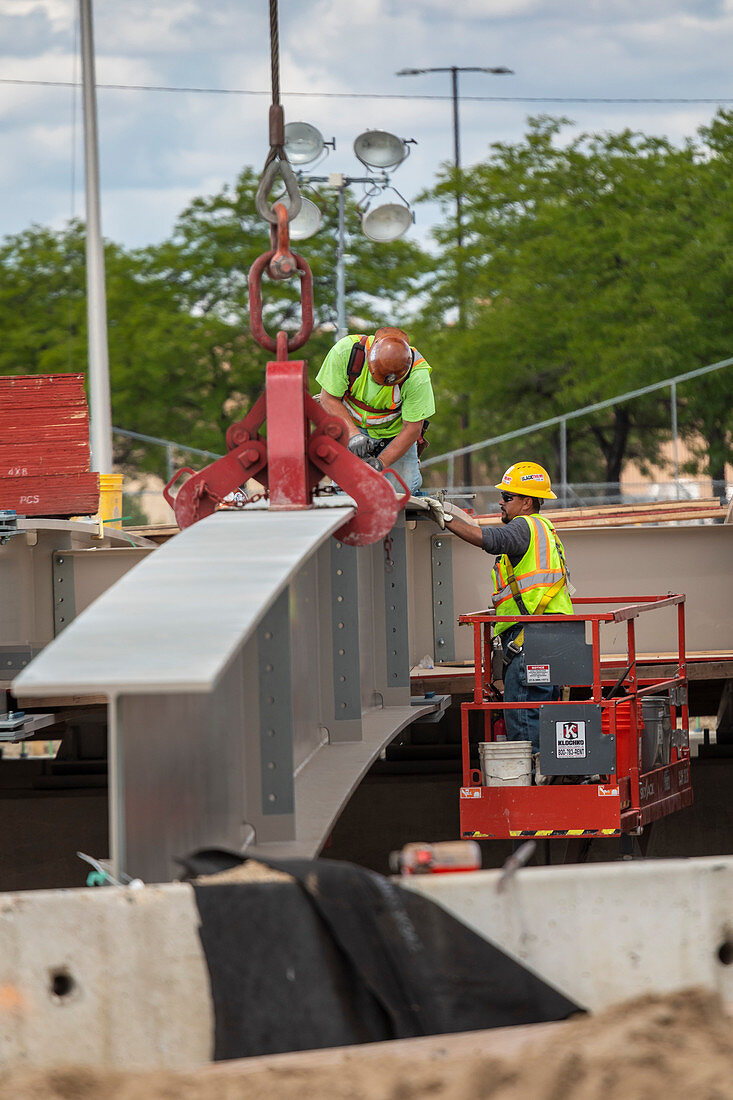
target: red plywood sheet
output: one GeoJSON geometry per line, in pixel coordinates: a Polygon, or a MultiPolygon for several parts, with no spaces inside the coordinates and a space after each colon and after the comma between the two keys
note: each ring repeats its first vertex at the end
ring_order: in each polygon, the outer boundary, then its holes
{"type": "Polygon", "coordinates": [[[76,410],[56,409],[43,411],[35,410],[27,410],[22,417],[12,417],[0,411],[0,445],[17,444],[80,442],[89,441],[89,427],[88,416],[85,409],[76,410]]]}
{"type": "Polygon", "coordinates": [[[36,443],[0,444],[0,477],[23,477],[88,472],[90,465],[90,450],[88,440],[74,442],[64,442],[60,444],[36,443]]]}
{"type": "Polygon", "coordinates": [[[96,513],[99,505],[99,475],[95,472],[43,477],[0,477],[0,508],[14,509],[21,515],[54,516],[88,515],[96,513]]]}
{"type": "Polygon", "coordinates": [[[6,415],[19,414],[29,409],[49,410],[49,415],[54,410],[65,407],[87,409],[87,399],[83,391],[79,393],[67,391],[63,392],[55,391],[49,394],[43,391],[16,391],[9,393],[0,393],[0,414],[6,415]]]}
{"type": "Polygon", "coordinates": [[[80,374],[56,375],[6,376],[0,378],[0,416],[11,422],[19,420],[30,410],[36,410],[36,415],[44,415],[51,420],[57,411],[63,408],[73,409],[79,412],[86,411],[87,403],[84,387],[84,376],[80,374]]]}
{"type": "Polygon", "coordinates": [[[55,388],[74,387],[78,390],[84,392],[84,373],[64,373],[49,375],[40,374],[0,376],[0,395],[7,391],[26,389],[47,390],[55,388]]]}

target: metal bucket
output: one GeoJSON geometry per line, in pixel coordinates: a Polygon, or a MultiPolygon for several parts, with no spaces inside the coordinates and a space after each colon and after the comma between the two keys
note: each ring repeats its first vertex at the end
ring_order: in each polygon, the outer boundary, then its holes
{"type": "Polygon", "coordinates": [[[641,772],[645,773],[655,768],[668,765],[671,758],[671,742],[672,738],[670,701],[668,696],[643,696],[642,701],[642,713],[643,727],[641,737],[641,772]]]}

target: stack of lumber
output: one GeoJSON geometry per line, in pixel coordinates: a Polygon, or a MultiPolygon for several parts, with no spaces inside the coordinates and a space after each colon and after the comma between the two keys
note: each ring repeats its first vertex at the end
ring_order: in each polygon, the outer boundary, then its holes
{"type": "MultiPolygon", "coordinates": [[[[662,501],[651,503],[610,505],[556,510],[543,509],[542,514],[552,522],[556,528],[576,528],[596,526],[613,527],[643,524],[676,523],[713,519],[725,523],[728,510],[716,497],[711,499],[662,501]]],[[[495,525],[501,522],[500,515],[477,516],[480,525],[495,525]]]]}
{"type": "Polygon", "coordinates": [[[0,508],[14,510],[25,516],[67,516],[96,514],[99,506],[99,474],[90,471],[89,418],[83,374],[0,376],[0,508]]]}

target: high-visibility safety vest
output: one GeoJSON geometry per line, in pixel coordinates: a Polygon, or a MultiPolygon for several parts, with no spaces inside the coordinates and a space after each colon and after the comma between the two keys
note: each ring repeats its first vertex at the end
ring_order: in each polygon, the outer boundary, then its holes
{"type": "MultiPolygon", "coordinates": [[[[361,345],[364,349],[363,367],[356,378],[349,377],[348,390],[341,399],[357,421],[366,413],[366,427],[381,427],[391,424],[400,418],[402,404],[401,387],[406,382],[407,378],[400,384],[382,387],[378,398],[380,407],[368,404],[363,400],[368,380],[372,379],[366,362],[374,340],[374,336],[355,336],[354,343],[361,345]]],[[[423,356],[411,347],[413,361],[407,377],[416,369],[430,369],[423,356]]]]}
{"type": "MultiPolygon", "coordinates": [[[[551,522],[537,513],[520,517],[530,526],[530,547],[516,566],[512,567],[506,553],[497,559],[492,572],[493,593],[492,600],[497,615],[574,614],[567,586],[567,572],[563,547],[551,522]]],[[[493,634],[498,635],[510,628],[513,623],[496,623],[493,634]]]]}

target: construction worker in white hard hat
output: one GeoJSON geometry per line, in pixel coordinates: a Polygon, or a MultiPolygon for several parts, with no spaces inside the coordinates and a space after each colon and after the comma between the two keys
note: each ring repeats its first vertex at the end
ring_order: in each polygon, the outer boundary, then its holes
{"type": "Polygon", "coordinates": [[[418,460],[428,419],[435,413],[435,402],[430,379],[431,367],[420,353],[411,345],[404,330],[387,326],[379,329],[372,335],[349,335],[338,341],[326,356],[316,379],[322,388],[319,400],[324,411],[343,418],[349,433],[348,448],[378,470],[393,468],[402,478],[411,493],[417,492],[422,482],[418,460]]]}
{"type": "MultiPolygon", "coordinates": [[[[430,515],[437,523],[463,540],[497,556],[492,573],[492,603],[498,615],[573,614],[564,549],[552,522],[539,514],[545,500],[556,499],[546,470],[535,462],[518,462],[509,467],[496,487],[500,492],[501,527],[480,526],[451,514],[447,506],[429,497],[430,515]]],[[[504,702],[546,702],[558,697],[558,687],[549,683],[528,682],[524,653],[522,623],[495,624],[494,634],[501,637],[504,651],[504,702]]],[[[508,740],[531,740],[534,754],[539,751],[539,712],[536,708],[503,711],[508,740]]]]}

